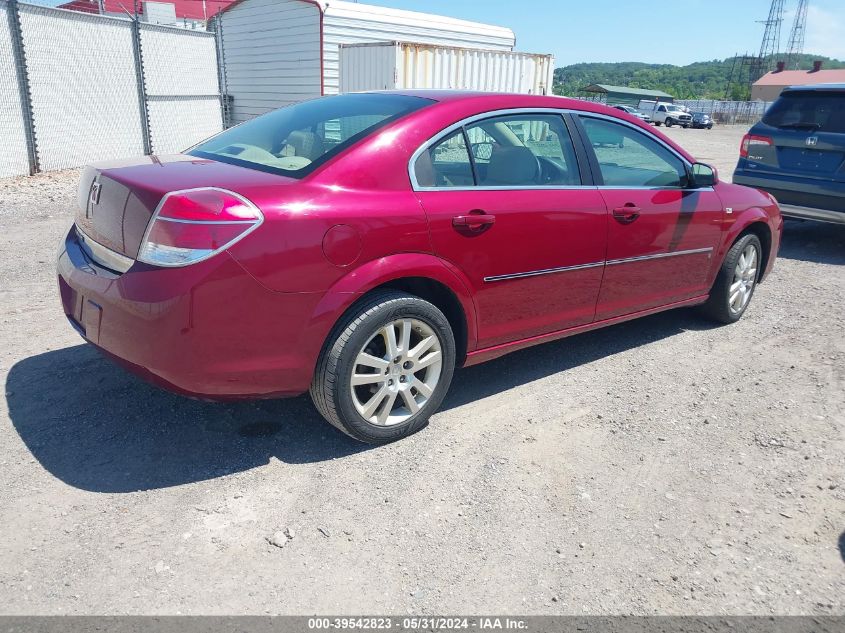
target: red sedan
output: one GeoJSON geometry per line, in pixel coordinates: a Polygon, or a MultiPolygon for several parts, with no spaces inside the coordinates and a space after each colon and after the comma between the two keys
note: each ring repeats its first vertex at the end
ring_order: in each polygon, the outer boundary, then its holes
{"type": "Polygon", "coordinates": [[[88,167],[81,178],[77,215],[60,252],[57,272],[64,310],[72,325],[89,341],[124,366],[162,386],[196,397],[216,399],[294,395],[309,391],[317,408],[333,425],[361,441],[389,442],[419,430],[444,399],[456,366],[476,364],[524,347],[672,308],[701,304],[706,315],[728,324],[739,319],[774,262],[783,226],[776,200],[764,192],[719,181],[717,175],[657,131],[625,113],[596,104],[553,97],[445,92],[390,92],[327,97],[280,109],[224,132],[179,155],[148,157],[88,167]]]}

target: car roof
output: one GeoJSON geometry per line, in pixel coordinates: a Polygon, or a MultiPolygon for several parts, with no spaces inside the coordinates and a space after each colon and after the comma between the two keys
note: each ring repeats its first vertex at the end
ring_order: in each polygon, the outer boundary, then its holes
{"type": "Polygon", "coordinates": [[[791,86],[784,89],[783,92],[805,92],[810,91],[814,92],[821,91],[845,91],[845,83],[827,83],[825,84],[801,85],[791,86]]]}
{"type": "Polygon", "coordinates": [[[553,95],[539,95],[516,93],[472,91],[466,90],[386,90],[384,91],[367,91],[368,94],[402,95],[423,98],[445,104],[458,101],[469,102],[481,108],[488,108],[492,110],[510,108],[546,108],[579,110],[589,112],[610,114],[615,108],[602,103],[553,95]]]}
{"type": "Polygon", "coordinates": [[[518,93],[499,92],[447,89],[401,89],[399,90],[383,90],[367,91],[368,93],[412,96],[429,99],[434,101],[443,102],[461,99],[498,100],[503,98],[524,99],[548,99],[568,101],[581,101],[564,97],[545,95],[537,95],[518,93]]]}
{"type": "MultiPolygon", "coordinates": [[[[632,114],[622,113],[618,110],[602,103],[551,95],[538,95],[515,93],[471,91],[465,90],[386,90],[382,91],[366,91],[367,94],[401,95],[428,99],[447,107],[452,106],[465,112],[472,111],[477,113],[492,112],[498,110],[531,108],[568,109],[599,114],[609,115],[615,118],[627,118],[627,122],[633,122],[672,147],[690,162],[695,162],[695,158],[676,143],[632,114]]],[[[424,109],[410,116],[424,116],[424,109]]]]}

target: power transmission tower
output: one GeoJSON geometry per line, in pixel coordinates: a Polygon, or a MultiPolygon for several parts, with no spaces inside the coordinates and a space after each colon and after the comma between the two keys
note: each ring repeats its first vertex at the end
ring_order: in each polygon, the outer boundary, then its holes
{"type": "Polygon", "coordinates": [[[803,52],[804,47],[806,24],[808,9],[808,0],[799,0],[798,5],[788,43],[786,62],[785,68],[793,67],[797,69],[800,63],[800,56],[803,52]]]}
{"type": "Polygon", "coordinates": [[[737,99],[741,101],[746,100],[750,100],[750,87],[754,80],[751,78],[755,68],[759,66],[757,56],[746,53],[745,55],[736,54],[733,58],[731,69],[725,91],[724,100],[730,100],[737,99]],[[739,90],[734,89],[739,86],[739,90]]]}
{"type": "Polygon", "coordinates": [[[781,26],[783,19],[784,0],[772,0],[768,17],[769,18],[761,23],[765,25],[763,37],[757,61],[751,69],[751,81],[752,83],[761,77],[772,68],[775,58],[780,53],[781,26]]]}

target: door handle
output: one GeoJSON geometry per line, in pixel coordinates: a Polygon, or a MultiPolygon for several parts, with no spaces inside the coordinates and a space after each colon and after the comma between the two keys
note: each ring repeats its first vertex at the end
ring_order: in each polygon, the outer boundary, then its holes
{"type": "Polygon", "coordinates": [[[495,216],[493,215],[482,212],[470,212],[469,214],[456,216],[452,218],[452,226],[459,228],[477,229],[495,224],[495,216]]]}
{"type": "Polygon", "coordinates": [[[614,208],[612,212],[614,219],[623,224],[629,224],[635,221],[640,215],[641,209],[632,203],[628,203],[621,207],[614,208]]]}

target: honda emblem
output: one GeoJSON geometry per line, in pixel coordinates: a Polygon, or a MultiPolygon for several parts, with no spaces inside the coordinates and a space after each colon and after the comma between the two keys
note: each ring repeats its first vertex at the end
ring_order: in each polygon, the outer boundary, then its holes
{"type": "Polygon", "coordinates": [[[818,141],[818,137],[814,136],[811,136],[805,139],[807,140],[805,141],[807,146],[816,146],[818,141]]]}

